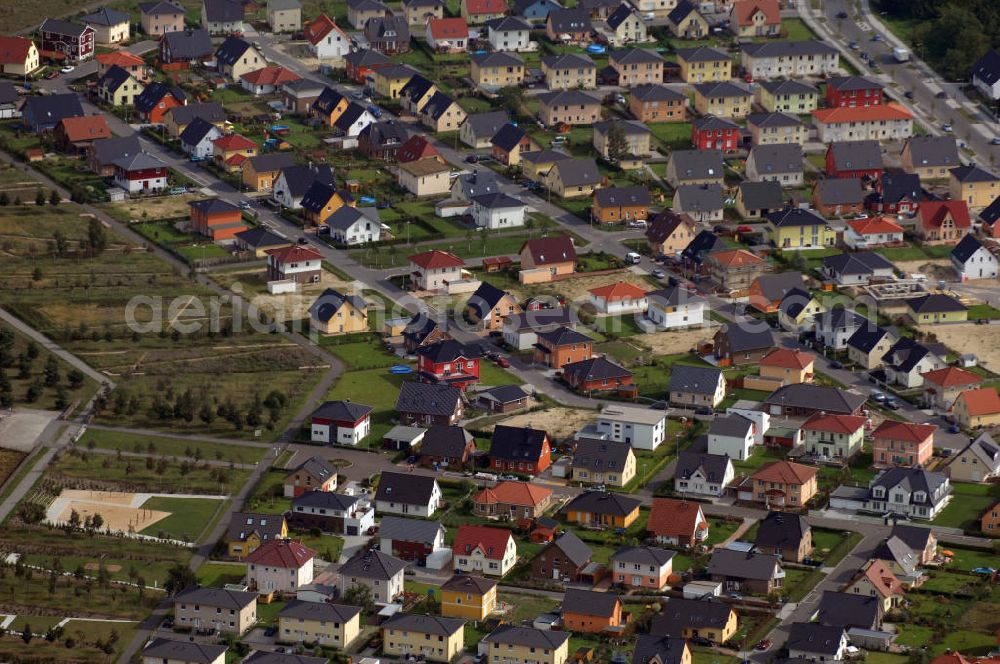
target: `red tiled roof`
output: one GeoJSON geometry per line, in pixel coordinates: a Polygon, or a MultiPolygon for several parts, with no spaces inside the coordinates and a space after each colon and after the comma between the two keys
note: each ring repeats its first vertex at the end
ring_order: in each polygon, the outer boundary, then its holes
{"type": "Polygon", "coordinates": [[[305,26],[303,32],[305,39],[315,46],[332,31],[336,30],[343,33],[333,20],[324,13],[305,26]]]}
{"type": "Polygon", "coordinates": [[[321,254],[311,248],[298,246],[293,246],[269,250],[266,253],[271,256],[274,256],[275,260],[280,263],[299,262],[318,260],[322,260],[321,254]]]}
{"type": "Polygon", "coordinates": [[[763,259],[748,251],[741,249],[735,249],[731,250],[727,250],[711,254],[711,258],[719,263],[722,267],[732,268],[746,265],[764,263],[763,259]]]}
{"type": "Polygon", "coordinates": [[[484,526],[461,525],[456,533],[453,548],[454,555],[469,555],[477,549],[481,550],[486,559],[503,560],[507,545],[512,536],[512,531],[502,528],[496,528],[484,526]]]}
{"type": "Polygon", "coordinates": [[[762,467],[752,475],[752,479],[785,484],[804,484],[816,476],[818,471],[814,468],[791,462],[782,460],[762,467]]]}
{"type": "Polygon", "coordinates": [[[795,369],[804,369],[814,362],[815,357],[811,354],[790,349],[779,348],[774,350],[764,357],[760,362],[760,366],[766,366],[795,369]]]}
{"type": "Polygon", "coordinates": [[[247,556],[246,561],[253,564],[290,569],[299,569],[315,557],[316,552],[296,541],[282,540],[271,540],[266,542],[247,556]]]}
{"type": "Polygon", "coordinates": [[[991,387],[984,388],[972,389],[963,391],[956,399],[956,401],[961,400],[965,403],[968,414],[972,416],[984,415],[1000,413],[1000,396],[995,388],[991,387]]]}
{"type": "Polygon", "coordinates": [[[659,537],[678,536],[692,537],[695,531],[701,529],[704,519],[699,503],[667,498],[654,498],[646,530],[659,537]]]}
{"type": "Polygon", "coordinates": [[[541,486],[521,481],[504,481],[493,487],[484,489],[477,494],[473,499],[475,503],[484,504],[493,504],[497,503],[524,506],[536,507],[541,504],[552,495],[552,490],[541,486]]]}
{"type": "Polygon", "coordinates": [[[865,426],[866,418],[860,416],[819,413],[815,413],[803,424],[803,428],[834,433],[851,434],[865,426]]]}
{"type": "Polygon", "coordinates": [[[859,576],[867,578],[878,591],[885,597],[890,597],[894,595],[902,593],[902,585],[892,572],[884,561],[875,559],[869,562],[866,568],[859,572],[859,576]]]}
{"type": "Polygon", "coordinates": [[[32,41],[26,38],[10,36],[0,36],[0,64],[24,64],[25,60],[27,59],[32,41]]]}
{"type": "Polygon", "coordinates": [[[919,211],[921,226],[926,229],[939,228],[949,212],[957,228],[969,228],[971,224],[968,207],[964,200],[944,200],[942,201],[925,201],[920,204],[919,211]]]}
{"type": "Polygon", "coordinates": [[[942,387],[952,387],[962,385],[975,385],[982,382],[982,378],[978,375],[968,371],[955,367],[948,367],[920,374],[926,381],[942,387]]]}
{"type": "Polygon", "coordinates": [[[433,145],[429,143],[425,137],[415,134],[402,144],[396,154],[396,161],[399,163],[405,163],[439,156],[439,152],[433,145]]]}
{"type": "Polygon", "coordinates": [[[432,19],[427,23],[432,37],[437,40],[456,39],[464,39],[469,37],[469,31],[465,19],[458,17],[454,18],[450,18],[432,19]]]}
{"type": "Polygon", "coordinates": [[[872,234],[903,233],[903,228],[896,223],[890,217],[881,216],[864,219],[852,220],[847,223],[854,231],[861,235],[872,234]]]}
{"type": "Polygon", "coordinates": [[[245,80],[253,85],[267,85],[278,86],[293,81],[302,79],[298,74],[282,66],[268,66],[242,75],[241,79],[245,80]]]}
{"type": "Polygon", "coordinates": [[[467,14],[471,15],[478,14],[505,14],[507,10],[506,4],[504,0],[464,0],[467,14]]]}
{"type": "Polygon", "coordinates": [[[73,142],[87,140],[94,140],[112,137],[111,131],[103,115],[93,115],[91,116],[85,116],[65,118],[61,121],[67,140],[73,142]]]}
{"type": "Polygon", "coordinates": [[[249,139],[239,134],[229,134],[221,137],[212,141],[214,145],[218,147],[223,151],[255,149],[257,147],[255,143],[249,139]]]}
{"type": "Polygon", "coordinates": [[[933,435],[938,426],[927,424],[917,424],[909,422],[904,422],[886,419],[872,432],[871,437],[875,439],[883,438],[918,443],[933,435]]]}
{"type": "Polygon", "coordinates": [[[437,250],[433,250],[410,256],[409,261],[424,269],[434,269],[448,267],[461,267],[465,265],[464,260],[448,252],[437,250]]]}
{"type": "Polygon", "coordinates": [[[752,18],[755,12],[759,11],[764,13],[767,18],[766,24],[780,24],[781,20],[780,9],[777,0],[738,0],[733,6],[732,11],[736,14],[738,25],[743,26],[752,25],[752,18]]]}
{"type": "Polygon", "coordinates": [[[867,107],[841,107],[817,109],[811,112],[817,122],[826,124],[853,122],[872,122],[898,120],[912,119],[912,114],[901,105],[894,102],[880,105],[867,107]]]}
{"type": "Polygon", "coordinates": [[[242,154],[237,153],[225,160],[225,164],[236,167],[240,167],[248,158],[248,157],[242,154]]]}
{"type": "Polygon", "coordinates": [[[145,65],[145,61],[138,56],[126,51],[115,51],[115,52],[99,54],[95,58],[100,64],[108,66],[116,65],[125,68],[136,66],[141,66],[145,65]]]}
{"type": "Polygon", "coordinates": [[[646,296],[647,292],[646,290],[628,282],[621,281],[614,284],[592,289],[589,292],[596,297],[603,299],[608,302],[612,302],[622,300],[640,299],[646,296]]]}

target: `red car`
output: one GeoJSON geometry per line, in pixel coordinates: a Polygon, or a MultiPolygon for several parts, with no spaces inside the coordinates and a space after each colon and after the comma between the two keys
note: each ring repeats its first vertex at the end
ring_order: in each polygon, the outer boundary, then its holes
{"type": "Polygon", "coordinates": [[[757,651],[766,651],[771,647],[772,643],[769,639],[764,639],[757,643],[755,647],[757,651]]]}
{"type": "Polygon", "coordinates": [[[502,368],[508,368],[511,366],[509,360],[503,357],[501,357],[496,360],[497,365],[502,368]]]}
{"type": "Polygon", "coordinates": [[[50,80],[59,77],[60,73],[58,70],[53,70],[44,76],[45,79],[50,80]]]}

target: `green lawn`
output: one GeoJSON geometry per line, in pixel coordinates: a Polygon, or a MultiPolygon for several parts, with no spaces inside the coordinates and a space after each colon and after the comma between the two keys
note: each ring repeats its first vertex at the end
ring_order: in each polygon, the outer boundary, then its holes
{"type": "Polygon", "coordinates": [[[81,447],[119,450],[127,452],[173,456],[197,457],[239,463],[258,463],[267,452],[266,448],[253,447],[188,439],[133,434],[128,432],[88,429],[77,444],[81,447]]]}
{"type": "Polygon", "coordinates": [[[971,320],[987,319],[991,320],[1000,318],[1000,310],[988,304],[979,304],[968,307],[968,319],[971,320]]]}
{"type": "Polygon", "coordinates": [[[169,516],[139,531],[143,534],[165,538],[193,542],[199,540],[208,525],[212,523],[223,501],[214,499],[206,499],[163,497],[151,497],[141,506],[146,509],[170,512],[169,516]]]}
{"type": "Polygon", "coordinates": [[[992,634],[967,630],[949,630],[941,641],[932,647],[931,654],[936,657],[948,651],[959,652],[966,656],[986,656],[996,645],[996,633],[992,634]]]}
{"type": "Polygon", "coordinates": [[[283,481],[288,472],[282,469],[271,468],[263,474],[251,493],[246,505],[245,510],[269,514],[282,514],[291,509],[291,499],[283,497],[283,481]]]}
{"type": "Polygon", "coordinates": [[[733,520],[722,518],[713,518],[709,520],[709,536],[704,543],[706,547],[710,548],[725,541],[738,529],[742,522],[739,518],[733,520]]]}
{"type": "Polygon", "coordinates": [[[981,515],[984,510],[996,502],[995,490],[991,492],[990,485],[981,485],[956,482],[952,484],[953,494],[950,502],[938,515],[933,521],[934,524],[941,526],[961,528],[965,530],[978,531],[981,515]]]}
{"type": "Polygon", "coordinates": [[[691,147],[692,125],[688,122],[674,122],[672,123],[648,123],[647,126],[650,130],[655,138],[660,142],[662,146],[671,150],[682,149],[688,149],[691,147]]]}
{"type": "Polygon", "coordinates": [[[238,583],[245,577],[246,571],[246,565],[242,563],[235,563],[217,562],[213,561],[204,563],[198,568],[197,573],[198,582],[203,586],[216,587],[221,587],[228,583],[238,583]]]}
{"type": "Polygon", "coordinates": [[[822,561],[825,566],[829,567],[837,564],[861,541],[862,537],[859,533],[852,531],[835,531],[819,528],[812,528],[812,534],[814,549],[812,556],[813,560],[822,561]]]}
{"type": "Polygon", "coordinates": [[[480,380],[483,385],[495,386],[508,385],[522,385],[523,381],[513,374],[488,361],[484,360],[480,362],[480,380]]]}
{"type": "Polygon", "coordinates": [[[352,370],[366,370],[389,367],[395,364],[404,363],[399,357],[387,351],[380,339],[374,336],[365,341],[338,343],[336,336],[324,339],[324,347],[338,357],[352,370]]]}

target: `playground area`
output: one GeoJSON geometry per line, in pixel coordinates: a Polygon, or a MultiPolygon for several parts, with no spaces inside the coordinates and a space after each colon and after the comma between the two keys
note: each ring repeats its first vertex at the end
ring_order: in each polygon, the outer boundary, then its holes
{"type": "MultiPolygon", "coordinates": [[[[172,494],[135,493],[76,489],[64,489],[47,509],[47,521],[57,525],[68,523],[74,510],[82,522],[99,514],[103,522],[102,528],[112,532],[156,536],[161,529],[165,532],[160,537],[180,538],[179,529],[170,526],[191,525],[172,522],[185,519],[187,513],[196,514],[203,526],[206,519],[201,513],[204,507],[210,517],[223,498],[219,496],[179,496],[172,494]]],[[[183,530],[195,530],[188,527],[183,530]]]]}

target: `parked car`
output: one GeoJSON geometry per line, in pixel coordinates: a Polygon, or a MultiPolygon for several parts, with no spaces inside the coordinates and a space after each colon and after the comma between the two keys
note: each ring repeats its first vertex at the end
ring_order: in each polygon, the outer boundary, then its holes
{"type": "Polygon", "coordinates": [[[996,137],[994,137],[990,142],[991,145],[1000,145],[1000,136],[996,137]]]}
{"type": "Polygon", "coordinates": [[[265,637],[270,637],[274,636],[277,632],[277,628],[273,626],[270,626],[265,629],[264,634],[265,637]]]}
{"type": "Polygon", "coordinates": [[[914,92],[909,90],[904,93],[904,96],[908,99],[913,100],[914,98],[914,92]]]}
{"type": "Polygon", "coordinates": [[[705,406],[699,406],[693,411],[697,415],[712,415],[714,411],[712,408],[705,406]]]}
{"type": "Polygon", "coordinates": [[[937,99],[948,99],[949,97],[948,93],[947,92],[942,90],[935,95],[937,99]]]}
{"type": "Polygon", "coordinates": [[[850,41],[852,42],[849,42],[849,48],[853,50],[858,50],[859,46],[858,42],[854,41],[850,41]]]}
{"type": "Polygon", "coordinates": [[[900,404],[892,397],[887,397],[884,402],[883,405],[887,408],[894,411],[901,408],[900,404]]]}
{"type": "Polygon", "coordinates": [[[763,639],[756,644],[755,649],[759,651],[766,651],[771,647],[772,643],[769,639],[763,639]]]}
{"type": "Polygon", "coordinates": [[[950,123],[944,123],[941,127],[941,129],[945,132],[952,132],[953,130],[953,125],[950,123]]]}
{"type": "Polygon", "coordinates": [[[75,70],[75,66],[69,65],[62,67],[60,70],[61,73],[66,74],[73,72],[75,70]]]}
{"type": "Polygon", "coordinates": [[[847,19],[849,14],[845,11],[841,11],[836,14],[836,18],[841,19],[847,19]]]}
{"type": "Polygon", "coordinates": [[[886,397],[882,392],[873,389],[870,393],[871,400],[877,403],[881,403],[885,401],[886,397]]]}
{"type": "Polygon", "coordinates": [[[511,365],[508,359],[504,357],[499,357],[496,361],[497,366],[504,368],[509,368],[511,365]]]}
{"type": "Polygon", "coordinates": [[[654,278],[661,279],[666,276],[665,271],[659,268],[654,268],[651,272],[651,274],[654,278]]]}
{"type": "Polygon", "coordinates": [[[840,361],[832,360],[829,365],[831,369],[843,369],[843,365],[840,361]]]}

